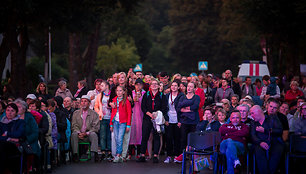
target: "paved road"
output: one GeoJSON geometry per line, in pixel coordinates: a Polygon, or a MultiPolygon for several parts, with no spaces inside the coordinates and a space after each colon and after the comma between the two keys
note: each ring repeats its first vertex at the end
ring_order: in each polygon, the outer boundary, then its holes
{"type": "MultiPolygon", "coordinates": [[[[103,173],[108,174],[176,174],[180,173],[181,169],[181,165],[179,164],[172,163],[166,164],[161,161],[157,164],[153,164],[152,160],[145,163],[138,163],[134,160],[132,160],[124,163],[113,163],[105,161],[103,161],[99,163],[95,163],[91,161],[89,162],[82,162],[75,164],[75,163],[59,166],[61,167],[56,168],[56,170],[52,173],[61,174],[70,174],[68,173],[77,174],[99,174],[103,173]]],[[[202,172],[200,173],[213,173],[210,171],[206,170],[202,172]]],[[[163,160],[166,157],[162,157],[163,160]]]]}

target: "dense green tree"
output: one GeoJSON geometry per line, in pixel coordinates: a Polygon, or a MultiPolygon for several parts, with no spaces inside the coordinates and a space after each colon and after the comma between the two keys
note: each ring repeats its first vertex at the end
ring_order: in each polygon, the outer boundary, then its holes
{"type": "Polygon", "coordinates": [[[108,43],[115,42],[118,38],[123,37],[132,37],[135,42],[135,44],[137,48],[137,53],[140,57],[141,59],[139,60],[143,61],[146,59],[150,49],[152,46],[152,32],[147,22],[143,19],[138,16],[134,13],[127,14],[123,9],[116,9],[118,10],[114,10],[112,14],[103,24],[104,33],[103,37],[105,37],[105,43],[108,43]]]}
{"type": "Polygon", "coordinates": [[[108,77],[112,75],[112,74],[116,72],[125,71],[139,63],[140,58],[137,54],[137,49],[135,45],[134,40],[131,38],[118,38],[118,40],[110,45],[103,45],[98,47],[97,62],[95,68],[98,71],[103,71],[103,72],[107,78],[108,77]]]}
{"type": "MultiPolygon", "coordinates": [[[[108,16],[110,12],[117,8],[122,8],[127,12],[132,11],[137,4],[139,0],[132,0],[128,1],[120,0],[106,0],[102,1],[98,0],[68,0],[64,1],[54,0],[41,1],[33,0],[26,1],[18,0],[3,0],[0,6],[0,32],[4,37],[0,47],[0,71],[2,72],[6,56],[11,52],[12,60],[11,84],[15,91],[16,96],[25,96],[25,89],[27,88],[26,77],[26,53],[30,42],[29,31],[34,32],[40,32],[47,44],[47,35],[50,26],[52,31],[57,28],[66,30],[68,34],[66,37],[69,42],[69,79],[72,87],[76,87],[76,81],[82,78],[86,78],[89,84],[92,85],[93,72],[89,70],[94,68],[95,61],[98,45],[101,21],[108,16]],[[85,45],[81,41],[82,36],[86,37],[85,45]],[[77,63],[82,61],[82,65],[77,63]]],[[[49,47],[46,43],[45,48],[49,47]]]]}
{"type": "MultiPolygon", "coordinates": [[[[27,75],[30,80],[28,81],[29,87],[28,85],[27,93],[31,93],[35,90],[36,86],[40,81],[39,75],[43,75],[44,71],[43,66],[44,68],[44,58],[37,57],[33,57],[29,59],[26,65],[26,69],[27,75]]],[[[68,55],[66,54],[57,55],[59,54],[53,54],[52,56],[51,67],[52,75],[53,79],[57,79],[62,78],[68,79],[69,78],[68,65],[67,60],[68,62],[68,55]]],[[[52,93],[54,91],[48,91],[52,93]]],[[[57,83],[53,83],[56,84],[57,87],[57,83]]],[[[49,85],[49,87],[51,86],[53,85],[49,85]]]]}
{"type": "Polygon", "coordinates": [[[143,63],[144,70],[142,70],[146,73],[153,73],[155,76],[158,72],[162,71],[166,71],[169,73],[173,73],[178,71],[175,68],[177,64],[176,60],[171,57],[171,49],[174,43],[173,44],[173,39],[172,35],[173,33],[173,29],[169,26],[165,26],[162,30],[159,34],[160,35],[157,35],[152,47],[149,52],[148,57],[143,63]]]}
{"type": "Polygon", "coordinates": [[[240,0],[243,5],[244,15],[251,23],[261,35],[266,44],[269,68],[273,75],[292,74],[299,74],[299,63],[305,63],[305,38],[306,25],[304,21],[306,16],[306,2],[302,0],[294,0],[290,1],[282,0],[277,1],[269,0],[240,0]]]}
{"type": "MultiPolygon", "coordinates": [[[[201,60],[215,61],[213,58],[219,53],[217,37],[218,33],[216,31],[216,25],[218,21],[219,7],[218,1],[210,0],[204,1],[196,0],[198,1],[179,0],[181,1],[171,0],[171,7],[169,11],[169,15],[171,23],[174,29],[173,37],[174,41],[174,45],[172,49],[173,56],[177,59],[179,71],[185,71],[189,72],[197,70],[197,62],[201,60]]],[[[211,71],[216,71],[216,66],[211,66],[211,71]]]]}
{"type": "Polygon", "coordinates": [[[239,0],[222,0],[188,1],[184,0],[176,1],[172,0],[171,3],[171,8],[169,12],[170,20],[174,29],[174,33],[173,38],[175,43],[172,48],[173,57],[177,58],[179,71],[186,71],[188,72],[197,71],[197,67],[198,61],[205,60],[209,62],[208,71],[215,73],[220,74],[226,69],[232,69],[235,75],[238,71],[238,66],[242,60],[260,60],[262,56],[262,52],[260,48],[260,41],[258,33],[247,21],[244,17],[243,11],[241,10],[242,6],[239,0]]]}

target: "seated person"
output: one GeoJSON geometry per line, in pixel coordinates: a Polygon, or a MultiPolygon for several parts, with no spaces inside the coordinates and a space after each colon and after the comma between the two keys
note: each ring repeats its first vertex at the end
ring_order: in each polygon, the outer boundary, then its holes
{"type": "Polygon", "coordinates": [[[82,95],[81,101],[80,105],[81,109],[74,112],[72,118],[72,128],[71,143],[73,154],[73,159],[74,163],[79,161],[79,156],[77,155],[78,151],[78,145],[79,141],[88,142],[92,143],[91,144],[91,150],[93,154],[96,163],[97,162],[99,161],[98,153],[98,138],[97,134],[99,130],[100,126],[99,121],[99,117],[97,113],[91,109],[89,109],[90,103],[90,97],[86,95],[82,95]]]}
{"type": "Polygon", "coordinates": [[[196,130],[199,131],[219,131],[220,126],[221,126],[219,122],[220,121],[215,121],[213,117],[213,113],[210,107],[206,107],[204,110],[203,121],[199,122],[197,125],[196,130]]]}
{"type": "Polygon", "coordinates": [[[253,120],[247,116],[249,116],[249,106],[245,104],[240,104],[242,105],[237,106],[237,111],[238,109],[241,115],[241,122],[249,126],[250,126],[250,125],[253,120]]]}
{"type": "Polygon", "coordinates": [[[12,103],[11,103],[7,105],[5,112],[5,116],[2,117],[0,121],[0,173],[5,173],[5,168],[10,168],[12,173],[19,173],[20,171],[20,166],[17,164],[20,164],[19,160],[21,160],[18,158],[12,158],[12,156],[16,156],[20,155],[20,152],[15,144],[19,143],[21,138],[24,138],[25,134],[25,121],[20,119],[20,115],[17,115],[18,111],[18,108],[16,104],[12,103]]]}
{"type": "Polygon", "coordinates": [[[226,155],[227,161],[227,173],[230,174],[234,174],[234,168],[237,168],[241,166],[241,164],[238,158],[238,155],[242,155],[245,151],[246,141],[246,139],[249,134],[249,127],[242,123],[241,122],[241,118],[240,113],[238,110],[234,110],[231,114],[230,119],[231,122],[228,124],[224,124],[220,127],[219,131],[221,135],[222,140],[220,146],[220,152],[226,155]]]}
{"type": "Polygon", "coordinates": [[[289,130],[289,125],[288,120],[286,116],[279,112],[278,112],[280,104],[277,100],[273,98],[269,98],[267,101],[266,109],[266,113],[265,114],[269,116],[277,116],[277,117],[280,122],[282,126],[283,131],[282,135],[283,141],[287,141],[288,140],[289,130]]]}
{"type": "Polygon", "coordinates": [[[306,103],[303,103],[301,107],[300,108],[300,117],[298,118],[294,118],[293,123],[293,129],[295,132],[295,134],[304,134],[305,136],[306,132],[306,103]]]}
{"type": "Polygon", "coordinates": [[[260,174],[271,174],[275,173],[279,164],[284,148],[284,143],[282,139],[282,134],[283,132],[282,125],[277,116],[265,116],[263,110],[257,104],[250,109],[250,113],[254,120],[251,125],[250,132],[252,141],[254,145],[254,151],[256,159],[257,166],[260,174]]]}

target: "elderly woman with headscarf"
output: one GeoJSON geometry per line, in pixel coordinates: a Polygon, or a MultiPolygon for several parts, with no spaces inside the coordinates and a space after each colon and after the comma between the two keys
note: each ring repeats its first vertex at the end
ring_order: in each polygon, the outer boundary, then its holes
{"type": "Polygon", "coordinates": [[[18,115],[17,116],[18,110],[17,104],[11,103],[9,104],[8,104],[5,110],[5,113],[0,120],[0,169],[0,173],[4,173],[5,168],[6,169],[10,169],[12,173],[19,173],[20,171],[20,165],[18,165],[18,164],[20,153],[17,146],[19,143],[21,138],[23,138],[25,133],[25,123],[23,119],[22,121],[18,115]]]}

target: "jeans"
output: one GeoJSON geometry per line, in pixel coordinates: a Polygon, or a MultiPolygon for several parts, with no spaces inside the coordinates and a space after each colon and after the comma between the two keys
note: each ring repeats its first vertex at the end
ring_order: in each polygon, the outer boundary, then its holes
{"type": "Polygon", "coordinates": [[[121,155],[122,153],[123,140],[127,125],[125,124],[127,123],[119,123],[119,122],[114,120],[113,124],[113,128],[116,144],[116,154],[119,155],[117,154],[121,155]]]}
{"type": "Polygon", "coordinates": [[[245,150],[244,148],[244,144],[240,142],[236,141],[233,140],[229,138],[230,139],[223,140],[220,145],[220,149],[221,153],[225,154],[226,155],[227,163],[227,170],[228,174],[234,174],[234,161],[237,160],[238,160],[238,155],[239,155],[243,154],[245,150]]]}
{"type": "Polygon", "coordinates": [[[110,119],[103,119],[100,123],[100,139],[101,151],[110,151],[111,149],[111,140],[110,123],[110,119]]]}

